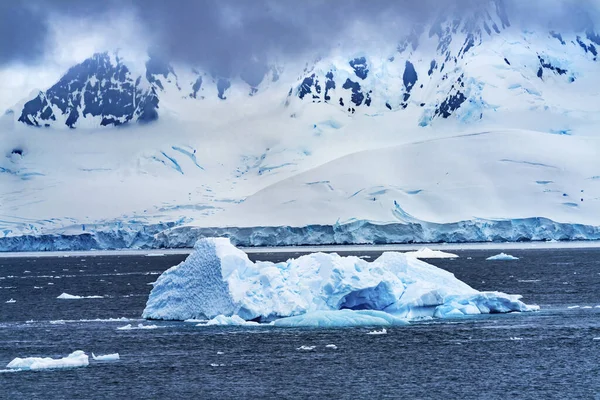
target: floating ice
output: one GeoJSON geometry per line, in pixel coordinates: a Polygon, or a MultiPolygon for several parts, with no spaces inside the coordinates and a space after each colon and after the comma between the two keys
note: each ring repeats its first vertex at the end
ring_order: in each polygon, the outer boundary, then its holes
{"type": "Polygon", "coordinates": [[[17,301],[12,298],[5,302],[5,303],[9,304],[16,303],[16,302],[17,301]]]}
{"type": "Polygon", "coordinates": [[[600,341],[600,337],[596,337],[591,340],[597,341],[600,341]]]}
{"type": "Polygon", "coordinates": [[[417,251],[407,252],[404,254],[412,256],[419,259],[447,259],[458,258],[458,255],[437,250],[432,250],[428,248],[424,247],[417,251]]]}
{"type": "Polygon", "coordinates": [[[104,297],[102,296],[82,296],[72,295],[67,293],[63,293],[56,298],[58,299],[68,300],[87,299],[100,299],[104,297]]]}
{"type": "Polygon", "coordinates": [[[92,352],[92,356],[94,360],[99,361],[115,361],[120,359],[119,353],[115,353],[103,355],[99,355],[97,356],[93,353],[92,352]]]}
{"type": "Polygon", "coordinates": [[[385,328],[381,328],[383,329],[378,331],[376,330],[368,332],[366,333],[369,335],[383,335],[387,334],[387,330],[385,328]]]}
{"type": "Polygon", "coordinates": [[[17,370],[36,370],[47,369],[68,368],[83,367],[89,365],[89,360],[87,355],[83,351],[78,350],[63,358],[58,359],[34,357],[22,358],[16,358],[9,363],[6,368],[17,370]]]}
{"type": "Polygon", "coordinates": [[[594,307],[590,306],[583,306],[582,309],[591,309],[594,307]]]}
{"type": "Polygon", "coordinates": [[[145,255],[148,257],[162,257],[166,255],[163,253],[149,253],[145,255]]]}
{"type": "Polygon", "coordinates": [[[144,318],[169,320],[210,319],[219,316],[237,316],[244,320],[274,321],[275,326],[306,326],[311,323],[320,326],[337,326],[355,324],[364,325],[367,318],[376,326],[395,325],[398,321],[433,317],[443,318],[486,313],[500,313],[537,310],[538,306],[529,306],[520,301],[520,296],[494,292],[480,292],[455,278],[453,274],[401,253],[387,252],[372,262],[355,257],[342,257],[336,254],[315,253],[275,264],[270,262],[251,262],[245,253],[231,245],[228,239],[200,239],[195,246],[195,251],[182,263],[164,272],[155,283],[143,313],[144,318]]]}
{"type": "Polygon", "coordinates": [[[305,314],[278,319],[273,322],[273,326],[284,327],[322,327],[326,328],[356,326],[381,326],[404,325],[408,323],[405,319],[398,318],[384,311],[368,310],[356,310],[344,309],[342,310],[334,310],[310,312],[305,314]]]}
{"type": "Polygon", "coordinates": [[[195,326],[256,326],[261,325],[257,322],[251,321],[247,321],[236,315],[230,317],[222,315],[219,315],[212,319],[198,324],[195,326]]]}
{"type": "Polygon", "coordinates": [[[569,309],[576,309],[581,307],[579,305],[576,305],[567,307],[569,309]]]}
{"type": "Polygon", "coordinates": [[[509,339],[512,341],[520,341],[524,339],[520,337],[519,337],[510,337],[509,339]]]}
{"type": "Polygon", "coordinates": [[[156,325],[144,325],[141,323],[135,327],[130,324],[125,325],[125,326],[115,328],[118,330],[147,330],[156,329],[159,327],[156,325]]]}
{"type": "Polygon", "coordinates": [[[210,366],[213,367],[222,367],[226,366],[225,364],[211,363],[210,366]]]}
{"type": "Polygon", "coordinates": [[[325,346],[326,348],[335,349],[333,350],[337,349],[337,346],[335,344],[329,344],[325,346]]]}
{"type": "Polygon", "coordinates": [[[224,353],[225,352],[217,351],[217,353],[215,354],[219,355],[223,355],[224,353]]]}
{"type": "Polygon", "coordinates": [[[303,345],[299,347],[295,350],[304,351],[311,351],[315,349],[317,347],[315,346],[309,346],[303,345]]]}
{"type": "Polygon", "coordinates": [[[519,258],[514,256],[503,253],[501,253],[487,258],[486,260],[491,261],[504,261],[519,260],[519,258]]]}

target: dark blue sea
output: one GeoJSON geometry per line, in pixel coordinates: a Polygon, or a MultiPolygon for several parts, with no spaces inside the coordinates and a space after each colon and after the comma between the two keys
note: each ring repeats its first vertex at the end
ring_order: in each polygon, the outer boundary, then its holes
{"type": "MultiPolygon", "coordinates": [[[[404,327],[389,328],[387,335],[367,335],[368,327],[325,330],[233,327],[197,327],[194,323],[143,321],[140,317],[153,283],[161,272],[186,258],[182,254],[159,257],[133,256],[97,256],[0,258],[0,370],[15,357],[63,357],[78,349],[90,354],[90,365],[84,368],[0,373],[0,399],[224,399],[228,398],[249,399],[357,399],[600,399],[600,249],[506,250],[519,258],[518,262],[484,261],[499,250],[456,251],[461,257],[455,260],[427,260],[480,290],[494,290],[523,295],[525,303],[541,305],[540,313],[498,315],[420,322],[404,327]],[[120,353],[119,361],[103,362],[91,360],[91,354],[120,353]],[[62,292],[82,296],[104,296],[99,299],[57,300],[62,292]],[[118,330],[129,324],[135,327],[139,324],[156,325],[157,329],[118,330]],[[301,346],[317,346],[311,351],[296,350],[301,346]],[[337,349],[326,348],[327,344],[337,345],[337,349]]],[[[280,262],[299,253],[269,253],[251,257],[280,262]]],[[[377,257],[378,253],[361,251],[353,255],[377,257]]]]}

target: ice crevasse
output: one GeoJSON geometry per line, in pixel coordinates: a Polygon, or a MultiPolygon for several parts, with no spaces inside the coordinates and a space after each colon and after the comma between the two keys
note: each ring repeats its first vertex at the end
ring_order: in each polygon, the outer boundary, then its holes
{"type": "Polygon", "coordinates": [[[459,280],[451,273],[402,253],[388,252],[371,262],[353,256],[343,257],[336,254],[314,253],[279,263],[250,261],[246,254],[232,245],[227,238],[204,238],[197,241],[193,251],[186,260],[164,272],[155,283],[143,313],[143,318],[168,320],[211,319],[220,316],[237,316],[247,321],[273,322],[280,326],[304,326],[393,325],[425,317],[443,318],[477,314],[533,311],[539,308],[520,302],[521,296],[495,292],[480,292],[459,280]]]}

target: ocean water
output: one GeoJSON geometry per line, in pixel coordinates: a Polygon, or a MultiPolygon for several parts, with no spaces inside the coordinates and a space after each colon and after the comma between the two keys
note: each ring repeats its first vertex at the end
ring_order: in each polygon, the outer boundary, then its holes
{"type": "MultiPolygon", "coordinates": [[[[76,399],[153,398],[162,399],[285,398],[528,399],[600,399],[600,249],[564,249],[522,250],[511,249],[509,253],[522,258],[513,262],[484,261],[498,250],[457,251],[458,260],[427,260],[433,264],[450,271],[475,288],[522,294],[525,302],[543,307],[539,313],[498,315],[420,322],[404,327],[389,328],[386,335],[367,335],[371,328],[352,328],[328,330],[231,327],[197,327],[192,323],[145,321],[140,319],[151,285],[162,271],[186,258],[184,254],[159,257],[131,256],[90,256],[39,258],[0,258],[0,370],[15,357],[63,357],[76,350],[97,354],[120,353],[120,361],[95,363],[91,358],[89,367],[63,370],[0,373],[0,399],[76,399]],[[62,300],[55,298],[63,292],[81,296],[104,296],[99,299],[62,300]],[[129,324],[135,327],[139,324],[158,326],[154,329],[117,330],[129,324]],[[316,346],[312,351],[298,350],[299,346],[316,346]]],[[[300,253],[262,253],[251,257],[274,261],[295,257],[300,253]]],[[[380,253],[363,251],[351,254],[375,258],[380,253]]]]}

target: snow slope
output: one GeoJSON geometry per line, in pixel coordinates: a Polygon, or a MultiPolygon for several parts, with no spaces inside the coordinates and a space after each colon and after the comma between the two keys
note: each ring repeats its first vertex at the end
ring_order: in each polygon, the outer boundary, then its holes
{"type": "Polygon", "coordinates": [[[486,313],[536,310],[537,306],[528,306],[520,301],[520,297],[497,292],[479,292],[455,278],[453,274],[401,253],[386,253],[371,263],[356,257],[341,257],[336,254],[315,253],[275,264],[270,262],[251,262],[244,252],[232,246],[226,238],[199,239],[187,260],[163,273],[154,284],[143,313],[144,318],[155,319],[182,320],[219,317],[215,321],[259,320],[264,322],[276,320],[275,325],[288,326],[394,325],[406,320],[428,317],[443,318],[486,313]],[[294,317],[286,323],[286,317],[294,317]]]}
{"type": "Polygon", "coordinates": [[[130,66],[128,61],[110,52],[96,55],[69,70],[57,84],[19,103],[0,118],[0,250],[31,250],[191,246],[199,235],[227,235],[240,245],[461,240],[598,239],[600,186],[598,119],[600,83],[597,55],[600,38],[594,31],[558,32],[524,30],[513,24],[499,1],[484,2],[467,15],[459,10],[442,10],[438,19],[374,49],[340,48],[307,61],[272,62],[261,82],[247,82],[240,77],[223,78],[186,65],[176,65],[149,57],[142,72],[130,66]],[[253,235],[243,229],[262,226],[253,235]]]}

